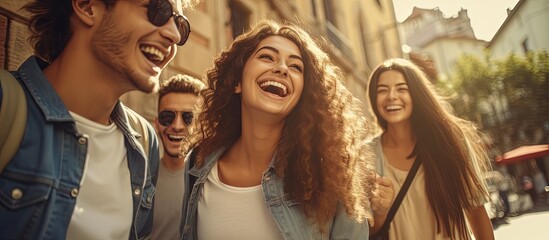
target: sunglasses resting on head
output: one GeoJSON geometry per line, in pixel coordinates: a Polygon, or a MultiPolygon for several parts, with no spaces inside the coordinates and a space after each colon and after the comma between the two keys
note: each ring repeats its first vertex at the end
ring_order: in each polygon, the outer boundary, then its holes
{"type": "Polygon", "coordinates": [[[177,45],[181,46],[185,44],[191,32],[190,28],[190,24],[186,17],[175,12],[174,11],[171,3],[167,0],[150,0],[150,1],[147,7],[147,16],[149,21],[154,25],[160,27],[167,23],[172,16],[173,16],[176,25],[181,36],[181,38],[177,45]]]}
{"type": "Polygon", "coordinates": [[[176,118],[177,114],[181,113],[181,116],[185,125],[189,126],[192,122],[193,118],[193,113],[191,112],[183,112],[168,110],[163,110],[159,112],[158,116],[158,120],[161,125],[166,127],[171,125],[174,121],[176,118]]]}

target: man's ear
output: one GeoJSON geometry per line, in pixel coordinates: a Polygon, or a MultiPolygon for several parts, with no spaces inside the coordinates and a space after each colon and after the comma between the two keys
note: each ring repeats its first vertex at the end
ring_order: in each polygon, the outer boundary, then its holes
{"type": "Polygon", "coordinates": [[[233,92],[237,93],[241,93],[242,91],[241,86],[241,82],[239,82],[235,87],[235,91],[233,92]]]}
{"type": "Polygon", "coordinates": [[[104,4],[100,1],[92,0],[72,0],[72,5],[75,16],[78,19],[85,25],[89,26],[93,26],[96,23],[98,15],[98,10],[99,4],[102,4],[103,9],[105,8],[104,4]]]}

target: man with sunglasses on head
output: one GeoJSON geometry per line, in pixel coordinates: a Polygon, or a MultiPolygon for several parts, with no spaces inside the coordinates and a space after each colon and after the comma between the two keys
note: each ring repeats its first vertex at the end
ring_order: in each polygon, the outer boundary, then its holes
{"type": "Polygon", "coordinates": [[[183,204],[184,184],[184,169],[185,165],[184,160],[180,155],[180,148],[181,142],[189,136],[189,128],[193,120],[193,111],[197,105],[200,92],[206,85],[199,80],[187,75],[178,74],[161,83],[159,92],[158,107],[158,115],[155,121],[155,125],[158,135],[161,140],[164,149],[159,169],[158,181],[156,186],[155,207],[152,237],[154,239],[179,239],[181,235],[179,231],[183,204]]]}
{"type": "MultiPolygon", "coordinates": [[[[29,58],[12,74],[16,79],[6,79],[22,86],[27,106],[27,117],[23,136],[18,149],[0,174],[0,239],[142,239],[150,237],[152,227],[154,195],[159,163],[158,140],[151,125],[119,101],[121,95],[133,89],[148,93],[157,91],[160,73],[176,54],[177,45],[182,46],[190,35],[190,26],[182,11],[183,7],[191,6],[195,0],[33,0],[23,8],[30,13],[31,40],[36,55],[29,58]],[[139,124],[130,124],[134,119],[139,124]]],[[[1,129],[12,128],[6,122],[0,122],[1,129]]],[[[0,98],[8,91],[0,89],[0,98]]]]}

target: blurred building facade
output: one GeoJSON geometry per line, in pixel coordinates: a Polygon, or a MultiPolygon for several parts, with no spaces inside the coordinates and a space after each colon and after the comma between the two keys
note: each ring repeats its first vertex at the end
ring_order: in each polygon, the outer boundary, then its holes
{"type": "Polygon", "coordinates": [[[453,67],[459,57],[463,54],[470,54],[478,56],[482,56],[484,50],[488,42],[477,39],[471,26],[469,17],[466,9],[461,9],[456,17],[445,17],[441,11],[437,8],[431,9],[424,9],[415,7],[409,17],[399,24],[399,31],[401,35],[402,42],[411,48],[411,52],[410,59],[414,54],[425,55],[422,57],[431,60],[438,75],[437,78],[441,80],[447,79],[453,71],[453,67]]]}
{"type": "MultiPolygon", "coordinates": [[[[525,56],[530,52],[549,51],[549,32],[546,25],[549,21],[549,1],[537,0],[521,0],[511,9],[507,9],[507,17],[487,46],[492,58],[497,60],[507,58],[511,53],[520,56],[525,56]]],[[[531,111],[533,115],[521,115],[521,119],[542,119],[545,123],[537,125],[530,125],[524,124],[523,128],[513,129],[518,134],[510,135],[505,135],[506,144],[504,148],[509,150],[520,145],[527,145],[543,143],[547,143],[549,140],[547,133],[549,133],[549,120],[546,109],[549,105],[546,104],[536,108],[539,113],[531,111]]],[[[494,96],[494,100],[505,104],[499,109],[497,109],[497,115],[508,117],[505,120],[512,117],[508,106],[509,96],[503,95],[498,96],[494,96]]],[[[549,158],[545,158],[546,170],[549,174],[549,158]]],[[[529,94],[528,99],[532,101],[538,101],[535,96],[529,94]]],[[[548,89],[543,89],[545,96],[548,89]]]]}
{"type": "MultiPolygon", "coordinates": [[[[547,23],[549,23],[549,1],[543,0],[520,0],[513,9],[507,9],[507,17],[487,46],[491,54],[493,59],[503,59],[512,54],[525,56],[528,52],[549,51],[549,31],[547,31],[547,23]]],[[[513,129],[512,132],[502,133],[505,138],[505,145],[501,147],[508,151],[516,147],[524,145],[545,144],[549,141],[547,133],[549,132],[549,120],[546,115],[547,111],[547,105],[536,109],[540,113],[532,113],[532,115],[521,115],[520,117],[524,119],[541,118],[544,122],[544,124],[529,126],[525,124],[524,128],[513,129]]],[[[503,165],[500,167],[514,176],[533,176],[537,175],[538,179],[544,176],[545,180],[549,181],[549,156],[539,156],[519,163],[503,165]]],[[[507,96],[499,96],[498,102],[507,102],[507,96]]],[[[529,95],[528,97],[534,100],[534,96],[529,95]]],[[[549,89],[545,89],[541,91],[547,92],[549,89]]],[[[507,106],[505,106],[504,111],[507,112],[507,106]]]]}
{"type": "Polygon", "coordinates": [[[539,0],[520,0],[512,10],[510,9],[507,10],[508,15],[506,19],[487,46],[495,59],[499,59],[504,57],[511,53],[520,54],[525,54],[529,51],[536,51],[544,49],[547,51],[549,50],[549,31],[546,30],[549,22],[549,1],[539,0]]]}
{"type": "MultiPolygon", "coordinates": [[[[493,60],[499,60],[504,59],[512,54],[520,56],[526,56],[528,52],[549,51],[549,31],[547,31],[545,26],[549,21],[549,1],[531,0],[521,0],[511,9],[507,9],[507,17],[487,46],[493,60]]],[[[524,126],[525,129],[517,129],[513,130],[519,133],[512,137],[506,135],[504,149],[509,149],[515,147],[519,144],[534,144],[547,142],[549,139],[544,139],[544,132],[549,132],[549,120],[546,115],[541,117],[545,120],[546,124],[538,126],[524,126]],[[535,134],[524,134],[526,128],[530,132],[535,134]]],[[[484,108],[487,116],[486,127],[492,127],[512,117],[508,104],[508,96],[504,95],[493,95],[491,104],[497,103],[496,108],[492,110],[484,108]]],[[[525,119],[532,118],[539,118],[539,116],[520,116],[525,119]]],[[[535,96],[530,95],[528,98],[535,102],[535,96]]]]}
{"type": "MultiPolygon", "coordinates": [[[[372,69],[386,58],[395,57],[403,57],[392,0],[348,0],[344,1],[334,0],[203,0],[194,10],[185,12],[191,24],[192,32],[186,45],[179,48],[175,58],[161,75],[161,79],[166,79],[177,73],[187,74],[198,78],[202,77],[216,55],[230,44],[232,40],[250,25],[261,19],[272,19],[282,21],[297,21],[315,37],[324,39],[331,46],[327,50],[333,62],[341,68],[345,76],[344,82],[354,95],[362,100],[366,109],[366,89],[368,77],[372,69]]],[[[26,39],[29,33],[26,26],[28,15],[18,9],[30,0],[3,0],[0,4],[0,49],[4,55],[0,60],[3,68],[13,70],[33,52],[26,39]]],[[[132,92],[121,97],[125,103],[152,121],[156,114],[156,95],[132,92]]]]}

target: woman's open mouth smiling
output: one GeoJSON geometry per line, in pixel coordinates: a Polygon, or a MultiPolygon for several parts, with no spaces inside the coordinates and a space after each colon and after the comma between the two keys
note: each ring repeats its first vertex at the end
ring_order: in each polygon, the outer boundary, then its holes
{"type": "Polygon", "coordinates": [[[288,87],[282,83],[270,80],[268,80],[263,82],[259,83],[260,88],[264,91],[278,96],[282,98],[283,98],[289,95],[288,87]]]}

